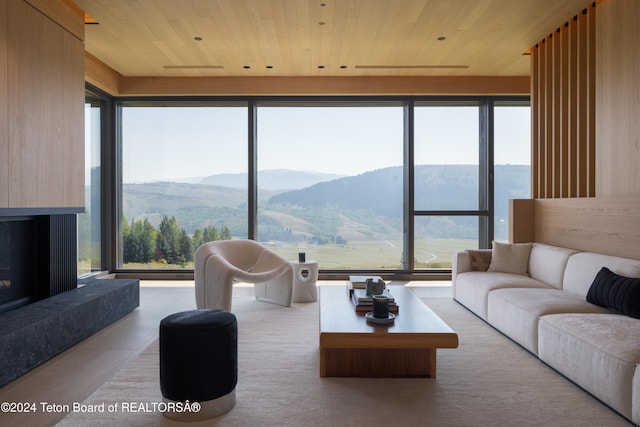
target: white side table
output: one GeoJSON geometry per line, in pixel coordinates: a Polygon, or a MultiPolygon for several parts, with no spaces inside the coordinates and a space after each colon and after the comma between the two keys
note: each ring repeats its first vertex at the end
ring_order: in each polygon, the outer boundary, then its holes
{"type": "Polygon", "coordinates": [[[293,271],[294,276],[293,281],[293,293],[292,302],[313,302],[318,300],[318,292],[316,284],[318,277],[318,263],[314,261],[308,261],[304,262],[292,261],[293,271]]]}

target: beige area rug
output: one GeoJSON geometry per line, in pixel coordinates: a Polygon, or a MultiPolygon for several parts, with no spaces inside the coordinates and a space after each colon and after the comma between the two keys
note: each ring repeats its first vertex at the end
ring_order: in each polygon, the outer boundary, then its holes
{"type": "MultiPolygon", "coordinates": [[[[449,298],[421,298],[459,334],[460,348],[438,350],[438,378],[431,379],[319,378],[318,303],[298,304],[285,308],[255,301],[249,291],[234,291],[233,310],[239,321],[239,377],[236,389],[237,404],[229,413],[205,422],[180,423],[166,419],[158,412],[71,413],[57,425],[66,427],[89,426],[279,426],[552,426],[629,426],[628,422],[505,337],[449,298]]],[[[151,404],[162,401],[159,385],[157,341],[112,379],[91,395],[84,403],[93,405],[122,403],[151,404]]]]}

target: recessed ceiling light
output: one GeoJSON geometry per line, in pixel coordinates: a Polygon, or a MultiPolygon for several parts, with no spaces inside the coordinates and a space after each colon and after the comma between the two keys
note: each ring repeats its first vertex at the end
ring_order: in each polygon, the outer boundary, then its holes
{"type": "Polygon", "coordinates": [[[264,68],[271,69],[274,67],[272,65],[268,65],[264,68]]]}
{"type": "Polygon", "coordinates": [[[436,39],[439,41],[443,41],[446,40],[446,37],[444,36],[440,36],[436,39]]]}
{"type": "Polygon", "coordinates": [[[323,69],[326,67],[324,65],[320,65],[316,68],[323,69]]]}
{"type": "Polygon", "coordinates": [[[322,21],[318,23],[318,25],[323,26],[326,24],[324,21],[322,21]]]}
{"type": "Polygon", "coordinates": [[[194,40],[197,41],[201,41],[203,40],[202,37],[198,36],[194,37],[194,40]]]}
{"type": "Polygon", "coordinates": [[[244,65],[243,68],[245,69],[249,69],[252,67],[248,65],[244,65]]]}
{"type": "Polygon", "coordinates": [[[340,67],[341,69],[345,69],[348,67],[345,65],[341,65],[340,67]]]}
{"type": "Polygon", "coordinates": [[[86,13],[84,13],[84,23],[87,24],[98,24],[98,21],[96,20],[88,14],[86,13]]]}

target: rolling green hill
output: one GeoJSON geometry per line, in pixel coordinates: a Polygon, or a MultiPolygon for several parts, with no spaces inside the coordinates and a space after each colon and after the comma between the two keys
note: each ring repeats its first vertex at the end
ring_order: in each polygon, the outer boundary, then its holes
{"type": "Polygon", "coordinates": [[[191,233],[198,227],[212,226],[219,227],[224,224],[246,229],[246,213],[247,191],[239,189],[199,184],[193,184],[169,182],[157,182],[142,184],[123,184],[123,213],[127,221],[147,218],[157,228],[163,216],[175,216],[182,228],[191,233]]]}
{"type": "MultiPolygon", "coordinates": [[[[282,169],[276,169],[272,170],[258,171],[258,184],[261,189],[278,190],[301,189],[323,181],[329,181],[342,177],[339,175],[322,173],[311,171],[297,171],[282,169]]],[[[236,188],[246,188],[248,179],[246,173],[231,174],[227,173],[208,176],[199,181],[200,184],[215,185],[236,188]]]]}
{"type": "MultiPolygon", "coordinates": [[[[381,215],[395,217],[402,215],[403,181],[403,167],[391,167],[367,172],[360,175],[342,178],[316,184],[307,188],[279,193],[269,199],[268,206],[284,205],[311,206],[331,205],[350,210],[370,209],[381,215]]],[[[478,167],[473,165],[422,165],[415,168],[414,184],[415,200],[415,210],[478,210],[478,167]]],[[[496,165],[495,170],[495,193],[496,217],[507,218],[508,199],[529,197],[530,167],[520,165],[496,165]]]]}
{"type": "MultiPolygon", "coordinates": [[[[258,227],[260,240],[314,240],[320,242],[343,240],[360,240],[383,239],[402,234],[402,222],[403,172],[401,167],[392,167],[313,184],[304,188],[289,191],[259,190],[259,210],[258,227]]],[[[125,184],[123,194],[123,212],[128,221],[147,218],[156,228],[163,216],[175,216],[182,228],[192,234],[196,228],[228,226],[235,236],[247,236],[247,190],[228,186],[167,182],[143,184],[125,184]]],[[[429,165],[415,167],[415,208],[421,210],[472,210],[478,208],[478,176],[477,165],[429,165]]],[[[508,218],[507,199],[529,197],[529,166],[497,165],[495,184],[496,218],[508,218]]],[[[443,217],[420,221],[419,227],[430,227],[429,233],[454,237],[464,237],[475,230],[474,221],[459,220],[455,224],[443,217]]],[[[279,183],[299,179],[300,173],[292,170],[288,179],[285,170],[277,172],[279,183]]],[[[222,182],[210,176],[208,182],[222,182]]]]}

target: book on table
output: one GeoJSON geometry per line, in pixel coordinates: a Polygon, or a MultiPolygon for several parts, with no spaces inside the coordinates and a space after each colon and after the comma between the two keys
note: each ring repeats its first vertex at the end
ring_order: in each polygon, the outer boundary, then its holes
{"type": "MultiPolygon", "coordinates": [[[[354,289],[351,298],[352,302],[354,305],[356,312],[360,313],[364,313],[373,311],[373,301],[371,296],[366,296],[366,293],[364,289],[354,289]],[[357,296],[361,294],[361,297],[357,296]]],[[[390,298],[389,305],[389,312],[394,313],[398,313],[398,306],[393,297],[386,289],[383,294],[390,298]]]]}
{"type": "Polygon", "coordinates": [[[383,279],[379,276],[352,275],[350,275],[348,281],[346,282],[348,294],[351,297],[353,293],[354,289],[366,289],[367,279],[371,279],[375,282],[383,279]]]}
{"type": "MultiPolygon", "coordinates": [[[[367,303],[372,304],[373,299],[373,295],[367,295],[365,289],[353,289],[353,296],[358,303],[367,303]]],[[[386,296],[389,300],[390,304],[391,303],[395,302],[395,299],[390,292],[386,289],[384,289],[381,295],[386,296]]]]}
{"type": "Polygon", "coordinates": [[[365,289],[366,285],[367,279],[371,279],[375,282],[383,279],[379,276],[354,275],[349,276],[348,286],[353,289],[365,289]]]}

